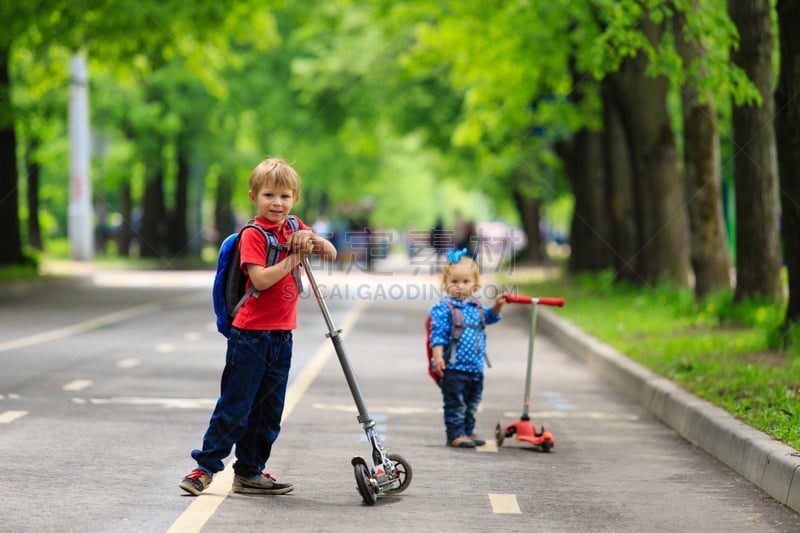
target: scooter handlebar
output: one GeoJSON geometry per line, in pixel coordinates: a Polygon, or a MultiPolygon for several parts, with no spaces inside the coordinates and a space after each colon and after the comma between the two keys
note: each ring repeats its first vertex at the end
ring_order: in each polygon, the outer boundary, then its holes
{"type": "Polygon", "coordinates": [[[541,297],[535,297],[520,295],[506,294],[505,298],[507,303],[513,303],[528,304],[535,303],[541,305],[563,307],[565,302],[563,298],[541,297]]]}

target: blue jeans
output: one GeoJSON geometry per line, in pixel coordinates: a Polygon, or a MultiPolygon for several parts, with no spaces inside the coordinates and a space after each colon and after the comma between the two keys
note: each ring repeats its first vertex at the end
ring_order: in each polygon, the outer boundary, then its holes
{"type": "Polygon", "coordinates": [[[446,370],[440,382],[443,399],[444,420],[448,443],[462,435],[469,437],[474,434],[475,422],[475,414],[482,398],[483,384],[483,374],[453,370],[446,370]]]}
{"type": "Polygon", "coordinates": [[[270,455],[272,446],[279,433],[292,354],[292,331],[257,331],[232,328],[226,355],[226,363],[221,380],[221,392],[203,439],[202,450],[193,450],[191,454],[199,467],[213,474],[224,469],[223,460],[230,455],[232,448],[236,445],[236,461],[233,466],[234,473],[245,476],[255,476],[262,472],[270,455]]]}

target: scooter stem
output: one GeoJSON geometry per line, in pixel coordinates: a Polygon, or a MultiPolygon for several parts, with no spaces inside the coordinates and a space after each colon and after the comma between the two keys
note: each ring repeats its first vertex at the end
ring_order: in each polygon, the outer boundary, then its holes
{"type": "Polygon", "coordinates": [[[325,301],[320,291],[315,277],[310,265],[308,258],[305,258],[302,263],[315,297],[321,310],[328,329],[328,336],[331,340],[344,373],[345,377],[358,410],[358,420],[362,425],[365,430],[372,428],[375,424],[369,412],[346,353],[341,337],[342,330],[336,328],[325,301]]]}
{"type": "Polygon", "coordinates": [[[531,385],[531,377],[532,363],[537,316],[537,310],[538,304],[534,301],[531,306],[531,316],[529,337],[528,350],[527,370],[526,375],[525,392],[522,419],[527,421],[529,418],[530,395],[531,385]]]}

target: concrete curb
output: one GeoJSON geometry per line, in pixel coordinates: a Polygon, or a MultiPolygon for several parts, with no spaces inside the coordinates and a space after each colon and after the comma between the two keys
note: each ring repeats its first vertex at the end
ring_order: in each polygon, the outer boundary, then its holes
{"type": "Polygon", "coordinates": [[[800,452],[741,422],[725,411],[683,390],[667,379],[659,376],[586,333],[548,309],[538,309],[539,329],[566,351],[583,362],[619,391],[637,402],[683,437],[730,467],[773,497],[793,510],[800,512],[800,452]]]}

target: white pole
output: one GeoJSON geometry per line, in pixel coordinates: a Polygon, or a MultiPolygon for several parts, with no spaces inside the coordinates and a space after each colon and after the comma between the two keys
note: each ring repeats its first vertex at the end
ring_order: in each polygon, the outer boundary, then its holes
{"type": "Polygon", "coordinates": [[[88,261],[93,258],[94,248],[93,215],[90,173],[90,143],[88,89],[88,70],[85,58],[75,54],[70,61],[71,84],[70,89],[69,113],[70,175],[70,200],[68,212],[68,232],[71,254],[73,260],[88,261]]]}

